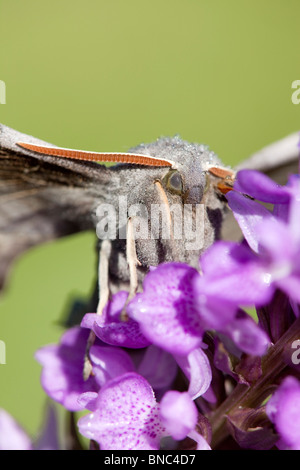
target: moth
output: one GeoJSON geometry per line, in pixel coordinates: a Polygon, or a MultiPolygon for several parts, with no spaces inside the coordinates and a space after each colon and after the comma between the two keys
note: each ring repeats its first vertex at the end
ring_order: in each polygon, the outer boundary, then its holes
{"type": "Polygon", "coordinates": [[[63,149],[12,129],[0,124],[0,290],[4,286],[14,260],[30,247],[74,233],[96,229],[99,222],[99,208],[110,207],[117,210],[112,219],[118,228],[116,237],[104,235],[98,239],[97,248],[99,259],[98,282],[89,308],[101,312],[110,295],[121,289],[128,289],[130,298],[141,287],[145,275],[151,267],[163,262],[174,261],[185,262],[197,267],[200,254],[216,240],[221,238],[237,239],[238,229],[227,207],[225,195],[232,187],[236,171],[242,168],[257,169],[268,174],[280,183],[285,183],[289,173],[298,172],[299,134],[295,133],[261,150],[234,169],[225,166],[212,151],[203,145],[186,142],[177,137],[159,139],[151,144],[142,144],[126,153],[102,153],[63,149]],[[196,233],[197,225],[196,209],[199,205],[202,209],[202,245],[190,248],[191,240],[186,238],[184,233],[180,238],[173,235],[176,227],[172,207],[179,208],[179,213],[188,206],[192,233],[196,233]],[[157,229],[154,237],[149,215],[153,206],[161,208],[160,217],[164,218],[170,236],[163,238],[161,228],[157,229]],[[137,237],[138,224],[148,230],[148,237],[137,237]],[[130,210],[133,206],[143,208],[130,216],[130,210]],[[114,166],[108,167],[98,162],[115,162],[114,166]],[[120,200],[127,205],[120,207],[120,200]]]}

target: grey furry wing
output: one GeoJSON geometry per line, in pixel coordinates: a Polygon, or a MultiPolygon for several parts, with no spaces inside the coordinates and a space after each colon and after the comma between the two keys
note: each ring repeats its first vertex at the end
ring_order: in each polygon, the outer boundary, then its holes
{"type": "MultiPolygon", "coordinates": [[[[237,171],[244,169],[249,169],[261,171],[267,175],[279,184],[283,185],[287,183],[289,175],[296,173],[299,173],[299,162],[300,150],[299,146],[300,136],[299,132],[295,132],[282,139],[263,148],[239,164],[235,169],[237,171]]],[[[238,225],[234,218],[232,213],[229,211],[223,225],[223,233],[222,238],[226,240],[240,240],[242,235],[238,225]]]]}
{"type": "Polygon", "coordinates": [[[88,162],[78,162],[55,157],[43,156],[23,149],[15,144],[20,141],[50,146],[47,143],[21,133],[0,124],[0,289],[2,288],[13,260],[26,250],[38,244],[71,234],[95,228],[93,214],[99,201],[111,182],[111,172],[104,166],[88,162]]]}
{"type": "Polygon", "coordinates": [[[295,132],[282,139],[263,148],[245,160],[235,168],[237,171],[241,169],[252,169],[264,172],[266,174],[280,184],[284,184],[287,182],[289,174],[295,173],[299,173],[299,163],[300,149],[299,145],[300,139],[300,132],[295,132]]]}

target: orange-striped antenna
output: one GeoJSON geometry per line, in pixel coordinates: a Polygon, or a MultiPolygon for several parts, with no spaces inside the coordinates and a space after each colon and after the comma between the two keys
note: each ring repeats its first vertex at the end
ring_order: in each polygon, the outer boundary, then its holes
{"type": "Polygon", "coordinates": [[[80,160],[83,161],[106,162],[127,163],[151,166],[166,167],[174,167],[175,163],[171,161],[155,157],[139,154],[127,153],[94,152],[53,147],[43,146],[22,142],[18,142],[17,145],[28,150],[44,155],[55,156],[63,158],[80,160]]]}
{"type": "Polygon", "coordinates": [[[221,167],[210,167],[208,170],[210,173],[217,177],[219,177],[223,179],[227,178],[228,179],[234,179],[235,175],[234,171],[221,167]]]}
{"type": "Polygon", "coordinates": [[[235,175],[234,171],[225,168],[219,167],[210,167],[208,170],[211,174],[221,179],[221,180],[217,185],[217,187],[222,194],[225,194],[230,191],[233,190],[234,178],[235,180],[235,175]]]}

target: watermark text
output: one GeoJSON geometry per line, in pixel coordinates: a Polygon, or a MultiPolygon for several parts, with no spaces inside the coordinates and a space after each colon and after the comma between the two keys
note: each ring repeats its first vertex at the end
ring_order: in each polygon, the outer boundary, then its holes
{"type": "Polygon", "coordinates": [[[120,239],[126,239],[127,236],[126,231],[128,218],[133,219],[134,240],[154,240],[158,239],[163,240],[184,240],[186,250],[199,250],[203,248],[204,244],[205,214],[205,208],[204,204],[152,204],[148,206],[141,203],[135,204],[128,206],[126,196],[119,196],[119,207],[106,203],[100,204],[97,209],[96,214],[97,219],[96,232],[99,239],[107,239],[111,240],[120,239]]]}
{"type": "Polygon", "coordinates": [[[299,365],[300,363],[300,339],[294,340],[291,346],[292,349],[296,349],[295,350],[292,354],[291,359],[293,364],[295,365],[299,365]]]}
{"type": "Polygon", "coordinates": [[[6,104],[6,85],[4,81],[2,80],[0,80],[0,104],[6,104]]]}
{"type": "Polygon", "coordinates": [[[2,340],[0,340],[0,364],[6,364],[6,345],[4,341],[2,340]]]}
{"type": "Polygon", "coordinates": [[[296,90],[292,93],[291,98],[293,104],[298,105],[300,102],[300,80],[294,80],[292,83],[291,88],[296,90]]]}

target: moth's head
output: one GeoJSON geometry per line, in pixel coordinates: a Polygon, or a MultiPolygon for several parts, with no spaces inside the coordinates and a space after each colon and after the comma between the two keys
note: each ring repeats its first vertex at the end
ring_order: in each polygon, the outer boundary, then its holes
{"type": "Polygon", "coordinates": [[[211,187],[211,179],[215,180],[215,175],[210,171],[215,168],[224,168],[216,154],[205,145],[192,143],[185,141],[176,136],[171,138],[161,138],[152,143],[140,145],[130,150],[133,152],[155,157],[170,163],[172,166],[167,166],[160,171],[161,175],[159,179],[164,189],[170,196],[180,196],[185,204],[201,203],[205,194],[211,187]]]}
{"type": "Polygon", "coordinates": [[[160,216],[170,230],[170,239],[164,236],[162,227],[159,239],[159,243],[155,245],[155,240],[137,240],[138,257],[145,265],[155,265],[163,261],[177,260],[197,267],[200,253],[213,243],[215,239],[219,238],[226,202],[217,185],[227,176],[227,172],[232,176],[232,172],[224,168],[217,156],[205,145],[189,143],[177,137],[171,138],[162,138],[152,143],[140,145],[130,150],[135,154],[151,156],[169,164],[158,168],[140,167],[135,167],[133,171],[127,166],[121,182],[121,187],[126,186],[126,194],[129,194],[129,205],[139,202],[148,209],[142,217],[150,217],[152,231],[152,223],[160,225],[160,216]],[[158,207],[165,207],[159,216],[151,210],[158,207]],[[146,250],[148,254],[147,260],[142,257],[146,250]],[[163,257],[159,258],[159,253],[163,253],[163,257]]]}

